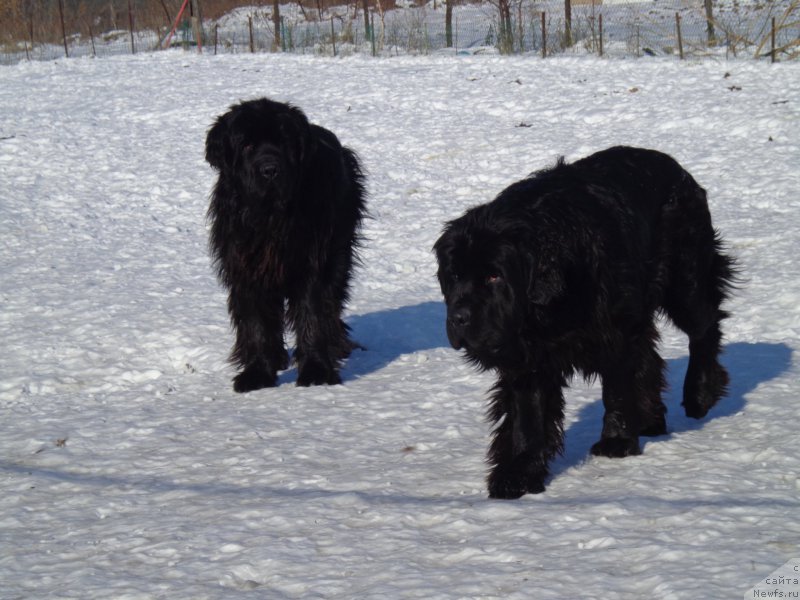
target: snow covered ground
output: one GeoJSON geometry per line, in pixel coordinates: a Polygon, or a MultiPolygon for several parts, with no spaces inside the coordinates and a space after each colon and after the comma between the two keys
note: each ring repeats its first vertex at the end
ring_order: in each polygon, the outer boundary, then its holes
{"type": "Polygon", "coordinates": [[[295,56],[201,56],[176,51],[102,60],[78,59],[0,67],[0,598],[20,598],[384,598],[738,598],[800,551],[800,357],[800,63],[747,62],[459,57],[336,60],[295,56]],[[568,395],[566,448],[545,494],[508,502],[486,500],[483,459],[490,431],[482,416],[491,374],[477,374],[447,345],[431,247],[444,222],[564,153],[571,160],[616,143],[654,147],[672,154],[708,189],[714,219],[743,268],[745,284],[729,305],[725,361],[733,377],[730,396],[700,423],[684,417],[678,403],[688,352],[683,335],[665,324],[662,349],[669,366],[669,435],[645,442],[643,456],[616,461],[586,457],[602,425],[598,386],[577,381],[568,395]],[[294,102],[360,153],[369,173],[371,221],[347,319],[366,351],[354,354],[343,371],[344,386],[297,389],[294,370],[282,374],[280,388],[234,395],[225,359],[231,343],[223,293],[214,279],[206,247],[205,209],[214,174],[203,160],[204,135],[213,118],[238,100],[263,95],[294,102]]]}

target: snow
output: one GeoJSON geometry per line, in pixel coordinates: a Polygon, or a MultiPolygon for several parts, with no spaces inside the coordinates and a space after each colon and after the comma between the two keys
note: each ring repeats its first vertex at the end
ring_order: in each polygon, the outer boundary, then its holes
{"type": "MultiPolygon", "coordinates": [[[[710,44],[704,2],[681,0],[612,0],[572,2],[571,46],[564,47],[564,0],[519,0],[512,9],[513,52],[541,53],[544,44],[549,54],[581,55],[602,53],[604,57],[678,56],[679,52],[675,18],[679,14],[683,53],[688,56],[749,57],[768,56],[770,49],[771,18],[775,19],[777,56],[781,59],[795,57],[800,28],[795,0],[771,0],[765,3],[752,0],[716,0],[713,4],[714,37],[718,42],[710,44]],[[541,20],[545,16],[544,33],[541,20]]],[[[445,3],[416,0],[400,0],[394,9],[371,13],[375,34],[374,45],[364,30],[363,13],[358,4],[322,7],[322,2],[305,8],[297,2],[281,2],[282,50],[301,54],[346,55],[356,54],[390,56],[401,54],[498,54],[498,2],[471,2],[452,7],[452,47],[446,47],[445,3]],[[336,44],[331,44],[331,28],[335,31],[336,44]]],[[[215,53],[267,52],[274,43],[271,2],[236,7],[217,18],[204,20],[205,51],[215,53]]],[[[175,21],[157,30],[139,29],[131,40],[128,30],[116,29],[92,36],[75,32],[67,36],[69,57],[109,56],[152,51],[165,46],[175,21]]],[[[30,60],[49,60],[65,56],[64,42],[43,42],[30,46],[30,40],[19,40],[0,49],[0,65],[30,60]]],[[[174,46],[194,45],[194,34],[184,12],[169,42],[174,46]]],[[[67,14],[67,22],[79,23],[67,14]]]]}
{"type": "Polygon", "coordinates": [[[639,60],[504,58],[489,56],[374,59],[260,55],[206,56],[174,51],[128,57],[25,63],[0,69],[0,332],[0,598],[599,598],[739,598],[800,552],[799,358],[800,299],[800,63],[639,60]],[[700,423],[683,417],[679,403],[688,349],[681,333],[665,324],[662,349],[669,366],[669,435],[646,441],[643,455],[618,461],[587,457],[602,425],[599,386],[576,381],[567,394],[566,447],[545,493],[509,502],[487,500],[484,457],[489,435],[483,412],[492,375],[476,373],[447,345],[431,247],[444,221],[493,196],[508,184],[564,155],[571,160],[620,142],[672,153],[708,191],[714,221],[742,266],[745,283],[729,305],[724,361],[733,376],[731,395],[700,423]],[[203,161],[204,135],[212,120],[233,102],[262,95],[293,102],[359,152],[369,173],[371,220],[347,318],[366,351],[356,352],[343,369],[344,386],[297,389],[294,369],[282,374],[280,387],[244,395],[233,394],[226,357],[231,344],[224,293],[215,281],[206,246],[205,209],[215,174],[203,161]]]}

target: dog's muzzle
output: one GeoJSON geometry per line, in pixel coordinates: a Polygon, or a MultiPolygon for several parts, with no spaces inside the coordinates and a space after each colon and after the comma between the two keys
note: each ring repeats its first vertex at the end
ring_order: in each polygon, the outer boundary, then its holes
{"type": "Polygon", "coordinates": [[[466,331],[470,324],[472,319],[472,314],[470,309],[465,306],[458,306],[448,311],[446,326],[448,338],[451,345],[454,349],[458,350],[466,345],[466,331]]]}

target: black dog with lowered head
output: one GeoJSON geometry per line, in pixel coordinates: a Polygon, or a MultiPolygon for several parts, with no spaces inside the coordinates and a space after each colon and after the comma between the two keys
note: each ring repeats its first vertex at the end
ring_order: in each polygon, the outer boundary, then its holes
{"type": "Polygon", "coordinates": [[[452,347],[465,350],[467,358],[481,368],[498,372],[488,416],[497,425],[487,458],[492,466],[488,479],[490,497],[513,498],[544,491],[549,461],[563,449],[563,388],[573,374],[600,375],[605,412],[601,438],[590,450],[595,456],[622,457],[640,453],[639,436],[665,435],[664,362],[657,350],[656,314],[665,313],[689,338],[689,363],[683,390],[683,405],[688,416],[701,419],[727,391],[728,374],[718,361],[721,345],[720,321],[728,315],[719,307],[730,291],[735,277],[733,261],[721,251],[721,240],[713,228],[704,189],[673,159],[657,151],[616,146],[568,165],[563,162],[511,185],[490,203],[470,209],[461,217],[448,223],[434,248],[439,263],[438,276],[447,307],[447,333],[452,347]]]}
{"type": "Polygon", "coordinates": [[[284,340],[284,322],[293,325],[296,336],[297,385],[340,384],[339,364],[355,347],[340,316],[349,294],[349,283],[359,243],[360,224],[365,211],[364,177],[357,157],[328,130],[310,123],[300,108],[266,99],[242,102],[217,119],[206,136],[206,161],[219,172],[208,212],[211,223],[210,245],[220,281],[228,289],[228,309],[236,337],[230,360],[242,369],[234,379],[234,391],[245,392],[277,384],[277,371],[288,367],[289,359],[284,340]]]}

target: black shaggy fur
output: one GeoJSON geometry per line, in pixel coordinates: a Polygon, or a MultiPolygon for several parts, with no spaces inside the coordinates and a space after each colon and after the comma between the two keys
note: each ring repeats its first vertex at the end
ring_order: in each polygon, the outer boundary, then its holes
{"type": "Polygon", "coordinates": [[[243,392],[276,385],[278,370],[288,368],[289,358],[284,341],[284,323],[292,325],[296,335],[297,385],[340,384],[339,364],[355,347],[340,316],[348,297],[349,282],[359,243],[360,223],[365,212],[364,177],[356,154],[342,145],[333,133],[308,121],[301,109],[266,99],[242,102],[217,119],[206,136],[206,159],[219,173],[207,215],[211,222],[210,245],[220,281],[229,291],[228,308],[236,337],[230,360],[242,370],[234,379],[234,390],[243,392]]]}
{"type": "Polygon", "coordinates": [[[728,375],[717,359],[721,349],[720,321],[727,316],[720,306],[732,287],[735,275],[733,261],[721,251],[721,240],[712,226],[705,192],[675,160],[657,151],[616,146],[568,165],[562,160],[555,166],[509,186],[493,202],[473,208],[447,225],[434,248],[439,263],[438,276],[447,306],[447,334],[452,346],[481,368],[496,370],[499,379],[494,387],[488,417],[497,424],[487,458],[492,467],[487,481],[491,498],[512,498],[544,491],[549,461],[563,449],[563,388],[575,372],[602,379],[605,413],[601,438],[590,450],[595,456],[622,457],[640,453],[639,437],[666,434],[665,407],[661,398],[665,364],[657,351],[658,333],[654,319],[661,311],[688,335],[690,357],[683,390],[683,405],[688,416],[701,419],[727,391],[728,375]]]}

